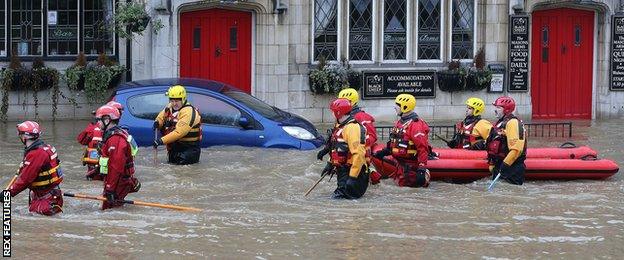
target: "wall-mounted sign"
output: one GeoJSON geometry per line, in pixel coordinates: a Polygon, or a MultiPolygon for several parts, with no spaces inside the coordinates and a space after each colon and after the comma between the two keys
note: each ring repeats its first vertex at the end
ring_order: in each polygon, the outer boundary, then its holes
{"type": "Polygon", "coordinates": [[[612,30],[611,58],[611,65],[610,90],[624,91],[624,15],[613,15],[612,30]]]}
{"type": "Polygon", "coordinates": [[[56,25],[57,23],[57,11],[48,11],[47,15],[48,25],[56,25]]]}
{"type": "Polygon", "coordinates": [[[529,20],[528,15],[510,15],[509,30],[509,62],[508,66],[509,76],[509,91],[528,91],[529,54],[529,20]]]}
{"type": "Polygon", "coordinates": [[[414,95],[417,98],[435,98],[435,71],[363,71],[363,82],[362,91],[363,99],[389,99],[394,98],[399,94],[406,93],[414,95]]]}

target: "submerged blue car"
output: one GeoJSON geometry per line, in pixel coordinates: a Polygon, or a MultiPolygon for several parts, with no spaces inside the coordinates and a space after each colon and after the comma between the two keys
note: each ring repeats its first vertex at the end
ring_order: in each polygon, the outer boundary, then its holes
{"type": "Polygon", "coordinates": [[[199,110],[202,118],[202,124],[203,138],[201,142],[202,147],[221,145],[234,145],[273,148],[292,148],[305,150],[316,149],[324,143],[324,139],[310,122],[301,117],[269,105],[250,95],[232,86],[219,82],[207,80],[183,78],[169,78],[128,82],[119,86],[113,94],[112,99],[124,105],[125,109],[121,119],[120,124],[127,127],[140,146],[148,146],[152,144],[154,139],[153,122],[157,115],[168,104],[168,98],[165,94],[169,87],[175,85],[183,85],[187,91],[187,98],[193,106],[199,110]]]}

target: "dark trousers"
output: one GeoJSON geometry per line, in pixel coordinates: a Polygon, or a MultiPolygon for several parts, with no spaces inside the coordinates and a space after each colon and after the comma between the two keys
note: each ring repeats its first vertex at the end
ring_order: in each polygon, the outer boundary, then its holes
{"type": "MultiPolygon", "coordinates": [[[[526,158],[522,157],[516,160],[509,168],[501,173],[500,179],[503,179],[508,182],[512,184],[518,185],[522,185],[524,181],[525,177],[525,171],[526,167],[524,162],[526,158]]],[[[500,167],[503,163],[502,161],[496,163],[493,170],[492,179],[494,179],[498,174],[500,167]]]]}
{"type": "Polygon", "coordinates": [[[369,173],[367,167],[363,166],[356,180],[352,181],[349,181],[349,175],[350,167],[345,166],[341,166],[336,168],[337,180],[337,187],[333,194],[332,198],[337,199],[357,199],[363,196],[367,189],[369,182],[369,173]]]}
{"type": "Polygon", "coordinates": [[[172,164],[183,165],[189,164],[193,164],[199,162],[200,155],[201,151],[199,144],[199,142],[175,142],[171,144],[171,147],[168,151],[168,162],[172,164]]]}

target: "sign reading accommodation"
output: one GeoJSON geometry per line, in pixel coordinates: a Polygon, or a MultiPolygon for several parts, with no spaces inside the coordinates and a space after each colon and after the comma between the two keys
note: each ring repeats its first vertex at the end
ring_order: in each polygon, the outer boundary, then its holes
{"type": "Polygon", "coordinates": [[[611,63],[610,61],[611,66],[610,89],[613,90],[624,90],[624,15],[613,15],[612,30],[611,63]]]}
{"type": "Polygon", "coordinates": [[[389,99],[394,98],[398,95],[404,93],[412,94],[417,98],[435,98],[435,71],[393,71],[383,72],[365,71],[363,74],[363,87],[362,91],[363,99],[389,99]]]}
{"type": "Polygon", "coordinates": [[[529,22],[528,15],[510,15],[509,32],[510,37],[509,42],[509,64],[508,68],[509,74],[509,91],[528,91],[529,51],[529,22]]]}

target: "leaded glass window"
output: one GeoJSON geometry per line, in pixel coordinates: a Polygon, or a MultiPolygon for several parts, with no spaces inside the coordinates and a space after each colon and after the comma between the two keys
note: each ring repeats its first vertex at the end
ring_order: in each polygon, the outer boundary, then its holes
{"type": "Polygon", "coordinates": [[[418,53],[417,59],[424,59],[439,60],[441,53],[441,0],[418,0],[418,45],[417,47],[418,53]]]}
{"type": "Polygon", "coordinates": [[[6,32],[5,28],[6,24],[6,1],[4,0],[0,0],[0,56],[5,56],[7,55],[6,50],[7,46],[6,45],[6,32]]]}
{"type": "Polygon", "coordinates": [[[474,0],[452,0],[452,26],[451,49],[451,59],[473,59],[474,29],[474,0]]]}
{"type": "Polygon", "coordinates": [[[43,55],[42,34],[42,9],[43,1],[39,0],[11,0],[11,48],[20,56],[43,55]]]}
{"type": "Polygon", "coordinates": [[[83,29],[84,35],[83,39],[84,53],[88,55],[96,55],[99,53],[104,53],[108,55],[114,55],[114,36],[112,32],[107,29],[107,22],[111,20],[113,15],[113,0],[84,0],[83,19],[84,25],[83,29]]]}
{"type": "Polygon", "coordinates": [[[47,13],[48,23],[48,55],[52,56],[61,55],[74,55],[78,54],[78,0],[48,0],[48,8],[47,13]]]}
{"type": "Polygon", "coordinates": [[[349,0],[349,60],[372,60],[372,31],[373,9],[373,0],[349,0]]]}
{"type": "Polygon", "coordinates": [[[406,59],[407,39],[407,0],[384,0],[384,34],[383,39],[384,43],[383,52],[384,59],[389,60],[402,60],[406,59]]]}
{"type": "Polygon", "coordinates": [[[337,0],[314,0],[315,7],[314,20],[314,60],[318,60],[321,55],[328,60],[337,60],[337,34],[338,36],[337,23],[338,11],[337,0]]]}

